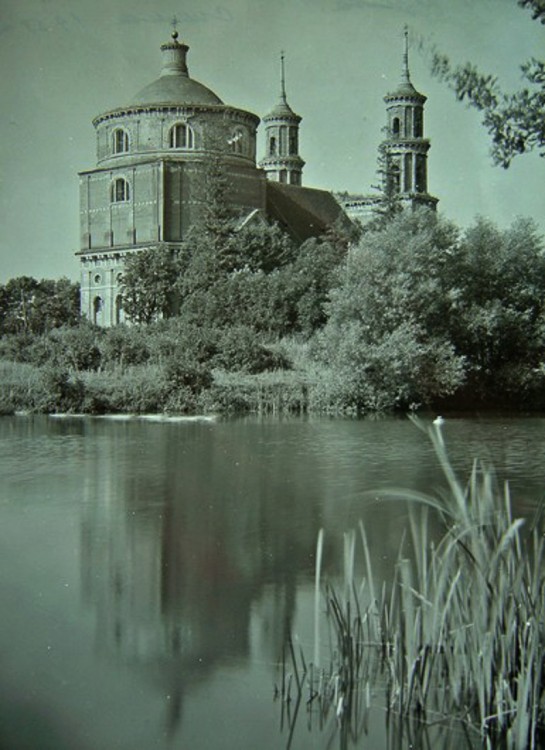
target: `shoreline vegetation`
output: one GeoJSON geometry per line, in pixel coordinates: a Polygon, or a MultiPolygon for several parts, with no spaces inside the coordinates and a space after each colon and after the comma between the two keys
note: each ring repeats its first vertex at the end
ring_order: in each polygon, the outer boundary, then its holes
{"type": "Polygon", "coordinates": [[[277,227],[253,227],[238,233],[229,217],[202,225],[176,256],[163,249],[144,251],[127,259],[122,300],[129,321],[106,329],[79,317],[79,288],[67,280],[50,282],[21,277],[0,286],[0,412],[133,413],[183,414],[300,413],[351,415],[431,409],[441,412],[494,409],[545,411],[545,255],[543,241],[532,220],[518,219],[505,231],[480,218],[465,232],[431,210],[404,210],[394,203],[389,215],[381,216],[362,228],[333,226],[320,238],[309,239],[298,246],[277,227]]]}
{"type": "Polygon", "coordinates": [[[532,406],[511,401],[460,399],[444,399],[429,403],[407,405],[404,411],[394,405],[383,408],[374,406],[364,409],[331,398],[331,371],[275,370],[256,373],[211,370],[205,386],[186,381],[174,386],[163,367],[137,366],[109,371],[79,372],[52,365],[41,366],[0,360],[0,415],[31,414],[47,414],[57,416],[107,416],[120,418],[141,417],[161,419],[214,419],[222,416],[251,415],[325,415],[355,417],[384,413],[414,413],[437,410],[442,413],[484,411],[503,411],[509,413],[541,413],[545,407],[541,402],[532,406]]]}
{"type": "Polygon", "coordinates": [[[382,496],[406,500],[410,507],[410,529],[401,544],[392,582],[386,583],[375,576],[365,526],[344,535],[344,583],[334,587],[322,577],[319,562],[324,541],[323,530],[318,535],[316,555],[316,621],[324,607],[330,635],[323,644],[316,626],[313,646],[294,646],[297,636],[288,625],[275,695],[280,698],[289,733],[288,748],[298,720],[319,731],[338,730],[342,747],[355,745],[365,732],[370,710],[380,702],[386,711],[386,722],[406,722],[409,734],[420,736],[422,748],[428,733],[442,727],[446,737],[458,735],[458,746],[531,750],[543,746],[545,730],[545,541],[540,507],[533,519],[513,518],[509,487],[498,488],[492,471],[476,460],[467,486],[461,485],[449,462],[440,423],[427,428],[413,416],[413,422],[429,434],[449,489],[436,496],[396,489],[382,496]],[[428,520],[431,513],[439,516],[443,530],[439,539],[432,537],[428,520]]]}

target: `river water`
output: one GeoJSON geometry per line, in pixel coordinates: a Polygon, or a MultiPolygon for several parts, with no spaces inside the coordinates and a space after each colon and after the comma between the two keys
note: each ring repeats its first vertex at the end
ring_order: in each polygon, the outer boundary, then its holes
{"type": "MultiPolygon", "coordinates": [[[[291,740],[281,706],[272,699],[279,679],[278,665],[287,624],[304,652],[312,657],[315,546],[319,530],[324,529],[323,577],[335,580],[341,571],[343,534],[362,521],[368,536],[376,575],[389,576],[408,522],[407,503],[377,497],[375,491],[393,486],[432,492],[446,485],[428,437],[407,419],[355,420],[325,419],[242,419],[211,422],[35,417],[0,418],[0,749],[5,750],[140,750],[175,748],[198,750],[284,750],[291,740]]],[[[442,429],[455,470],[465,479],[476,455],[495,465],[499,481],[509,478],[517,514],[530,515],[544,497],[545,418],[448,418],[442,429]]],[[[405,728],[388,726],[378,697],[360,739],[342,747],[394,748],[463,746],[455,731],[440,739],[424,733],[416,743],[405,728]]],[[[342,746],[332,719],[322,730],[309,726],[304,710],[296,725],[290,746],[296,750],[342,746]]]]}

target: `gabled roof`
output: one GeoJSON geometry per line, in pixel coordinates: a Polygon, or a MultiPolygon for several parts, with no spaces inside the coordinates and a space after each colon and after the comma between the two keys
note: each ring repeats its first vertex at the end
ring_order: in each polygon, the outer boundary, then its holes
{"type": "Polygon", "coordinates": [[[269,219],[275,221],[297,242],[302,242],[311,237],[319,236],[342,215],[349,222],[342,208],[330,192],[316,189],[268,181],[266,185],[266,208],[269,219]]]}

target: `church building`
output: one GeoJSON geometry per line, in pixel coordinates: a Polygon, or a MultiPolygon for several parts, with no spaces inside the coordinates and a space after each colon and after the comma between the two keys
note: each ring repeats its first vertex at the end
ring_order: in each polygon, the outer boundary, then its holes
{"type": "MultiPolygon", "coordinates": [[[[122,280],[126,256],[145,249],[177,250],[198,219],[208,155],[221,152],[229,183],[229,200],[241,225],[253,221],[276,223],[298,242],[321,234],[340,217],[365,219],[376,198],[367,196],[334,196],[331,192],[302,186],[303,160],[299,153],[299,127],[302,118],[287,103],[283,56],[280,95],[277,105],[264,118],[266,153],[257,166],[256,157],[256,134],[260,120],[257,115],[225,104],[212,90],[190,77],[187,62],[188,46],[179,40],[175,30],[170,41],[161,46],[162,68],[159,77],[136,94],[127,104],[99,115],[93,120],[97,141],[97,167],[80,173],[80,227],[81,313],[91,321],[107,327],[123,321],[122,280]]],[[[414,90],[409,77],[406,40],[403,72],[400,86],[385,98],[388,116],[388,136],[384,147],[391,160],[396,189],[405,200],[434,206],[437,200],[427,194],[426,161],[429,143],[423,136],[423,107],[426,97],[414,90]]]]}

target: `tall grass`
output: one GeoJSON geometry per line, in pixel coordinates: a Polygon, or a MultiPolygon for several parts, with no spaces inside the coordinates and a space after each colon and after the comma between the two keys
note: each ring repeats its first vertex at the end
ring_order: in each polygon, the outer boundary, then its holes
{"type": "Polygon", "coordinates": [[[319,703],[321,716],[334,713],[343,731],[356,732],[361,711],[368,705],[370,690],[380,686],[384,691],[387,711],[426,724],[456,718],[470,735],[487,748],[500,747],[515,750],[535,749],[545,724],[545,597],[544,538],[536,526],[526,529],[523,519],[513,519],[508,486],[498,490],[492,472],[476,460],[467,487],[459,482],[448,459],[440,426],[427,428],[447,481],[448,491],[436,497],[397,490],[391,493],[412,503],[408,535],[400,550],[392,583],[380,585],[373,573],[371,556],[364,527],[361,523],[358,536],[365,572],[360,582],[354,574],[357,535],[345,535],[345,582],[342,592],[326,586],[327,613],[332,633],[330,664],[327,671],[311,669],[307,678],[311,699],[308,704],[319,703]],[[430,512],[438,513],[444,521],[444,533],[437,544],[432,541],[427,521],[430,512]]]}

